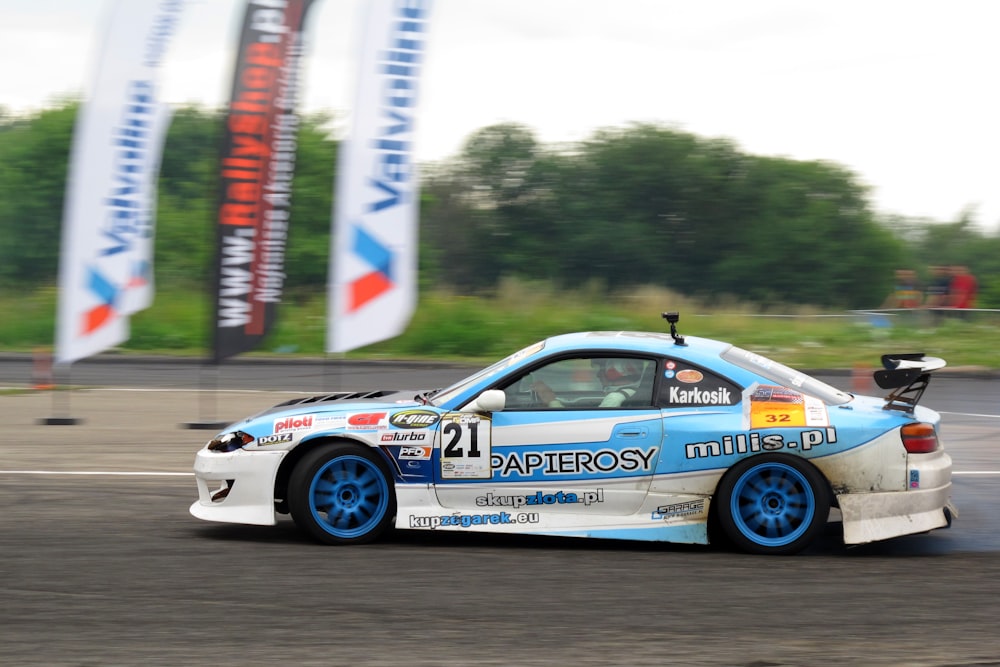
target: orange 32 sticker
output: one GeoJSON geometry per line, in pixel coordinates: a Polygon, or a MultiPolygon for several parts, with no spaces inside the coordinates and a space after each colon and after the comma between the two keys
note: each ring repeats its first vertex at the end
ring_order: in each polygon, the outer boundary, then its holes
{"type": "Polygon", "coordinates": [[[744,396],[744,405],[749,407],[749,425],[751,429],[816,426],[828,425],[828,417],[825,405],[819,400],[781,386],[757,385],[747,389],[748,396],[744,396]]]}

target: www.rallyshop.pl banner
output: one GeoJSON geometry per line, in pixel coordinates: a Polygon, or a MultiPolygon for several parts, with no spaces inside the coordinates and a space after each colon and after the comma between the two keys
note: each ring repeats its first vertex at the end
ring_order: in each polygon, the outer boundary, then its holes
{"type": "Polygon", "coordinates": [[[398,335],[404,330],[416,305],[418,197],[419,187],[413,144],[419,94],[419,78],[423,64],[432,0],[368,0],[351,134],[341,147],[335,202],[334,225],[329,272],[327,352],[343,352],[398,335]]]}
{"type": "Polygon", "coordinates": [[[302,41],[304,20],[312,0],[249,0],[244,17],[220,159],[220,195],[217,220],[218,234],[215,289],[214,354],[216,362],[256,347],[273,325],[285,278],[284,261],[290,211],[298,122],[295,112],[299,83],[299,70],[304,48],[302,41]]]}
{"type": "Polygon", "coordinates": [[[158,78],[162,60],[184,5],[184,0],[162,0],[155,2],[120,0],[113,5],[93,79],[76,118],[63,222],[59,280],[59,300],[56,335],[56,361],[67,364],[126,341],[129,334],[128,316],[149,306],[152,300],[152,245],[155,204],[155,186],[170,109],[158,100],[158,78]]]}

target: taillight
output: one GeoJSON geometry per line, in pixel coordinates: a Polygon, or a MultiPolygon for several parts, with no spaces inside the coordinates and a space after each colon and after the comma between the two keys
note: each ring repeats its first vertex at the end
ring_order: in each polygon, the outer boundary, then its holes
{"type": "Polygon", "coordinates": [[[901,436],[904,447],[908,453],[914,454],[923,453],[927,453],[935,451],[939,446],[937,435],[933,425],[926,423],[911,423],[903,426],[901,430],[901,436]]]}

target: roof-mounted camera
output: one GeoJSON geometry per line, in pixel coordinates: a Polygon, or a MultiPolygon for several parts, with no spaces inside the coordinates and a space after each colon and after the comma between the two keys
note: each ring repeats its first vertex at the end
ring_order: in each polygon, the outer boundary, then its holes
{"type": "Polygon", "coordinates": [[[679,312],[663,312],[662,316],[670,325],[670,334],[677,345],[685,345],[685,341],[684,337],[678,334],[676,326],[679,320],[679,312]]]}

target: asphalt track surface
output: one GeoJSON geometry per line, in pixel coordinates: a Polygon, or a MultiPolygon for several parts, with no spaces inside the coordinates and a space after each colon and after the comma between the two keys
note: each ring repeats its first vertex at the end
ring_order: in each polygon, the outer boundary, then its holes
{"type": "MultiPolygon", "coordinates": [[[[90,666],[131,665],[722,665],[765,667],[819,665],[927,666],[1000,665],[1000,379],[976,376],[936,377],[922,402],[944,413],[944,437],[955,464],[954,499],[962,513],[951,529],[846,550],[833,529],[805,553],[789,558],[753,557],[704,547],[397,531],[374,545],[346,548],[316,546],[285,521],[273,528],[201,523],[186,511],[197,495],[190,471],[194,453],[212,433],[191,426],[234,419],[289,398],[289,392],[439,386],[465,375],[463,367],[392,363],[240,363],[209,370],[176,360],[85,361],[72,368],[72,392],[27,391],[0,394],[0,541],[0,665],[90,666]],[[74,426],[41,424],[52,417],[76,418],[74,426]]],[[[29,358],[0,359],[0,387],[31,388],[37,379],[29,358]]],[[[844,375],[827,378],[847,390],[857,380],[844,375]]]]}

